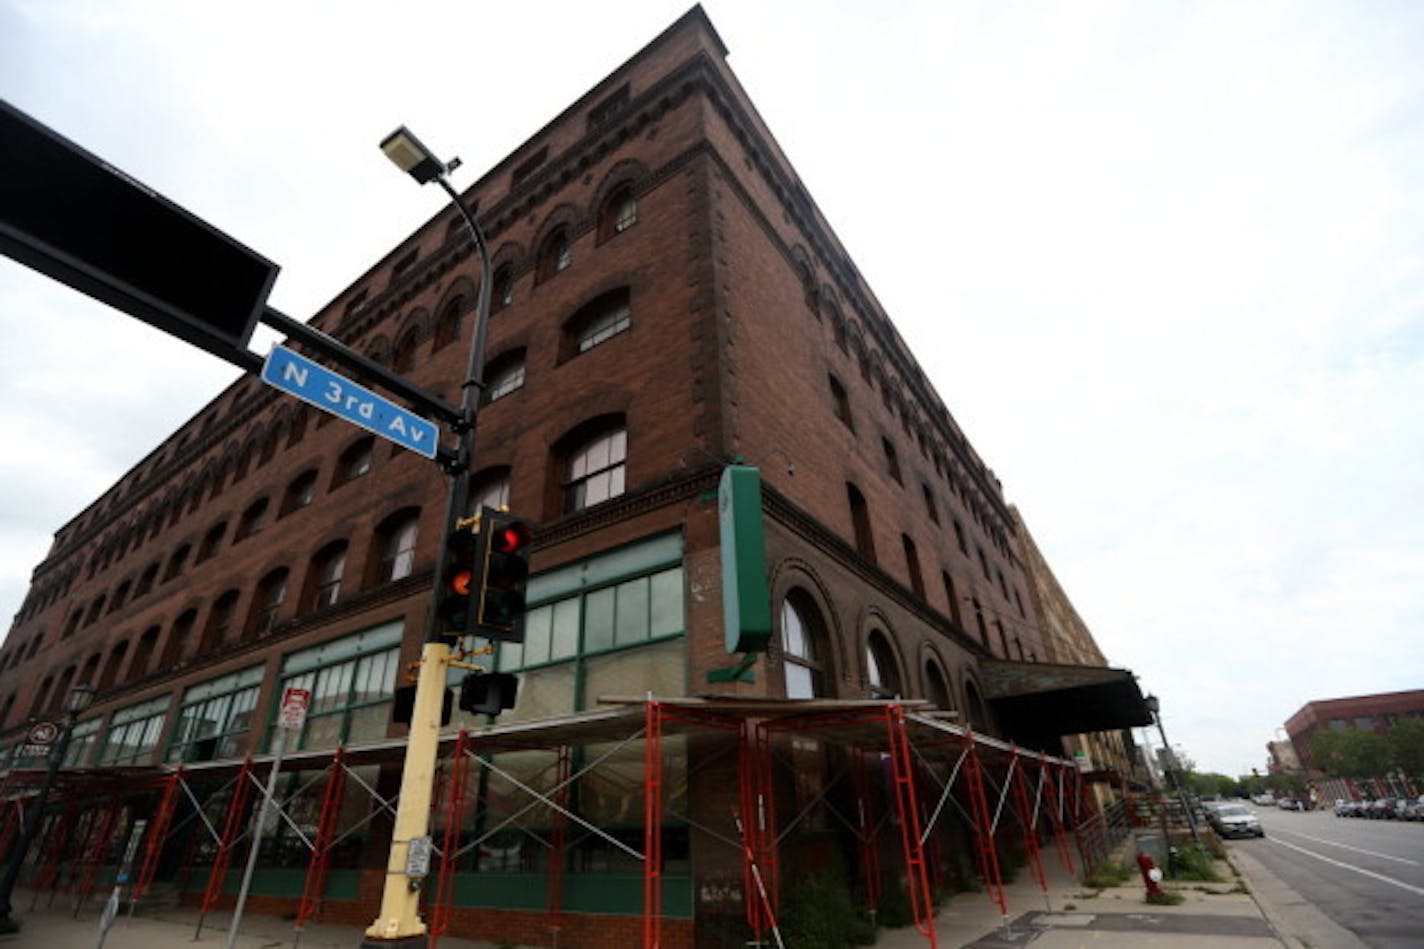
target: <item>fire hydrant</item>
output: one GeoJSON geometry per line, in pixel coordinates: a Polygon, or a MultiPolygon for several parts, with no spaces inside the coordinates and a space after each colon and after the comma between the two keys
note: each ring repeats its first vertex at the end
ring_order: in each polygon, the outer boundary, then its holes
{"type": "Polygon", "coordinates": [[[1138,852],[1137,862],[1149,897],[1161,895],[1162,891],[1159,885],[1163,875],[1161,870],[1156,866],[1150,855],[1144,852],[1138,852]]]}

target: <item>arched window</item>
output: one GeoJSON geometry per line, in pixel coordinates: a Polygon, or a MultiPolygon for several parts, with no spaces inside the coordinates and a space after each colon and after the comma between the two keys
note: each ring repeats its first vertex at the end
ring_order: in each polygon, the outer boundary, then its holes
{"type": "Polygon", "coordinates": [[[948,572],[942,570],[942,581],[947,599],[951,619],[958,628],[963,630],[960,601],[954,581],[948,572]]]}
{"type": "Polygon", "coordinates": [[[866,666],[870,697],[880,699],[893,699],[903,694],[900,682],[893,650],[882,632],[872,631],[867,640],[866,666]]]}
{"type": "Polygon", "coordinates": [[[39,689],[35,694],[29,714],[32,717],[38,716],[46,707],[53,684],[53,676],[47,676],[42,682],[39,689]]]}
{"type": "Polygon", "coordinates": [[[264,497],[253,502],[242,514],[236,529],[233,542],[237,543],[259,532],[264,525],[269,501],[264,497]]]}
{"type": "Polygon", "coordinates": [[[981,641],[986,648],[990,646],[990,642],[989,635],[981,603],[977,598],[972,598],[971,602],[975,616],[976,623],[981,641]]]}
{"type": "Polygon", "coordinates": [[[852,521],[855,547],[860,555],[872,563],[876,561],[873,534],[867,503],[864,497],[854,484],[846,482],[848,500],[852,521]]]}
{"type": "Polygon", "coordinates": [[[965,711],[968,725],[976,731],[982,732],[988,730],[989,723],[986,710],[978,689],[972,681],[966,681],[964,688],[966,705],[965,711]]]}
{"type": "Polygon", "coordinates": [[[472,479],[467,516],[475,514],[484,506],[496,509],[509,506],[510,478],[511,469],[507,466],[499,466],[477,473],[472,479]]]}
{"type": "Polygon", "coordinates": [[[566,513],[575,512],[622,495],[625,489],[626,475],[627,435],[621,417],[595,430],[573,445],[566,455],[565,474],[563,485],[564,509],[566,513]]]}
{"type": "Polygon", "coordinates": [[[127,653],[128,647],[127,639],[116,644],[111,650],[97,686],[99,691],[104,691],[112,687],[117,680],[119,670],[127,653]]]}
{"type": "Polygon", "coordinates": [[[109,605],[108,612],[112,613],[122,607],[127,600],[129,594],[132,586],[131,581],[125,580],[116,589],[109,605]]]}
{"type": "Polygon", "coordinates": [[[536,265],[536,283],[542,282],[567,269],[572,263],[572,251],[566,228],[560,227],[551,233],[541,246],[536,265]]]}
{"type": "Polygon", "coordinates": [[[144,632],[138,641],[129,668],[126,681],[133,682],[143,677],[149,670],[150,661],[157,646],[160,630],[158,626],[152,626],[144,632]]]}
{"type": "Polygon", "coordinates": [[[491,403],[523,387],[525,377],[525,350],[521,348],[504,354],[491,362],[485,371],[485,385],[484,396],[486,403],[491,403]]]}
{"type": "Polygon", "coordinates": [[[239,595],[237,590],[229,590],[215,601],[209,613],[199,648],[199,655],[205,655],[215,651],[231,638],[233,630],[233,621],[239,595]]]}
{"type": "MultiPolygon", "coordinates": [[[[62,639],[71,637],[77,629],[82,618],[82,610],[75,610],[70,616],[62,632],[62,639]]],[[[33,654],[33,646],[31,652],[33,654]]]]}
{"type": "Polygon", "coordinates": [[[254,637],[266,634],[275,626],[280,608],[285,599],[288,576],[287,568],[277,568],[265,575],[259,583],[254,597],[247,627],[247,635],[254,637]]]}
{"type": "Polygon", "coordinates": [[[195,609],[190,609],[181,614],[172,625],[160,661],[162,668],[173,669],[183,660],[189,638],[196,621],[197,613],[195,609]]]}
{"type": "Polygon", "coordinates": [[[637,205],[630,185],[622,185],[612,192],[601,209],[598,225],[598,238],[600,242],[605,241],[630,228],[637,222],[637,205]]]}
{"type": "Polygon", "coordinates": [[[171,556],[163,575],[163,581],[166,582],[180,575],[184,567],[191,548],[189,544],[182,544],[171,556]]]}
{"type": "Polygon", "coordinates": [[[827,641],[817,608],[802,591],[793,590],[784,598],[780,612],[781,630],[780,639],[786,697],[790,699],[807,699],[829,695],[827,684],[831,681],[827,641]]]}
{"type": "Polygon", "coordinates": [[[583,306],[566,322],[561,347],[561,359],[567,359],[587,351],[603,343],[629,329],[631,324],[630,295],[625,287],[601,295],[583,306]]]}
{"type": "Polygon", "coordinates": [[[347,543],[343,540],[327,545],[313,558],[310,574],[310,592],[308,601],[311,609],[321,609],[336,603],[340,593],[342,577],[344,572],[347,552],[347,543]]]}
{"type": "Polygon", "coordinates": [[[374,436],[368,436],[358,440],[346,449],[341,456],[334,474],[332,487],[335,488],[364,475],[370,471],[372,465],[374,436]]]}
{"type": "Polygon", "coordinates": [[[215,555],[225,535],[226,529],[226,521],[221,521],[208,530],[199,545],[195,563],[202,563],[215,555]]]}
{"type": "Polygon", "coordinates": [[[509,265],[503,265],[496,269],[491,285],[491,313],[496,313],[511,305],[514,300],[514,283],[512,270],[509,265]]]}
{"type": "Polygon", "coordinates": [[[77,670],[73,664],[64,669],[56,687],[50,696],[49,707],[54,711],[59,711],[67,698],[77,670]]]}
{"type": "Polygon", "coordinates": [[[106,600],[105,595],[100,595],[91,604],[84,620],[84,626],[87,627],[96,621],[102,613],[106,600]]]}
{"type": "Polygon", "coordinates": [[[925,588],[916,546],[913,541],[908,535],[902,534],[902,545],[907,567],[908,577],[911,588],[918,597],[925,599],[925,588]]]}
{"type": "Polygon", "coordinates": [[[392,358],[392,369],[402,373],[411,371],[414,367],[415,359],[415,353],[420,341],[420,336],[417,327],[412,327],[399,338],[394,346],[392,358]]]}
{"type": "Polygon", "coordinates": [[[418,534],[418,510],[411,509],[399,512],[388,519],[378,528],[375,549],[379,557],[375,572],[375,583],[379,584],[399,580],[413,573],[416,543],[418,534]]]}
{"type": "Polygon", "coordinates": [[[936,662],[928,660],[925,667],[925,684],[926,698],[939,709],[947,711],[955,709],[954,703],[945,676],[936,662]]]}
{"type": "Polygon", "coordinates": [[[433,351],[437,351],[459,339],[461,322],[466,308],[465,297],[461,295],[457,295],[450,300],[436,317],[433,346],[433,351]]]}
{"type": "Polygon", "coordinates": [[[849,429],[853,432],[855,428],[847,394],[843,386],[834,375],[828,374],[828,382],[831,393],[834,413],[839,420],[849,429]]]}
{"type": "Polygon", "coordinates": [[[290,482],[284,492],[278,516],[283,517],[310,504],[314,497],[317,474],[316,469],[309,469],[290,482]]]}
{"type": "Polygon", "coordinates": [[[155,562],[146,567],[140,576],[134,589],[134,597],[136,598],[149,592],[152,588],[157,578],[159,567],[159,563],[155,562]]]}

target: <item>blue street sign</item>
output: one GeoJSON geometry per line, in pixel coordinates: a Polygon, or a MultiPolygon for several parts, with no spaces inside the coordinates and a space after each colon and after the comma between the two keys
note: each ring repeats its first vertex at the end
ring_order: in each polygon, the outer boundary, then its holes
{"type": "Polygon", "coordinates": [[[438,429],[435,423],[412,412],[299,354],[281,346],[274,346],[264,364],[261,377],[264,382],[315,406],[429,458],[435,458],[438,450],[438,429]]]}

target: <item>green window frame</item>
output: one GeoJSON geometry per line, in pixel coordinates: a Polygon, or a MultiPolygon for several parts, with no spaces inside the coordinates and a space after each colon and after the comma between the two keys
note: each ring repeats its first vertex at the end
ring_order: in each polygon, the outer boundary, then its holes
{"type": "Polygon", "coordinates": [[[98,765],[142,765],[151,763],[158,745],[172,696],[166,695],[115,711],[105,732],[98,760],[98,765]]]}
{"type": "Polygon", "coordinates": [[[177,722],[170,740],[165,761],[173,762],[205,761],[236,757],[241,737],[251,730],[255,720],[257,703],[265,668],[261,664],[193,686],[185,691],[179,707],[177,722]]]}
{"type": "Polygon", "coordinates": [[[87,766],[93,748],[98,744],[101,718],[94,718],[75,725],[71,733],[70,743],[66,751],[62,767],[77,768],[87,766]]]}
{"type": "Polygon", "coordinates": [[[266,736],[266,745],[270,750],[275,730],[276,707],[288,687],[310,690],[311,701],[302,731],[294,737],[288,736],[288,750],[329,747],[385,739],[389,726],[390,710],[400,664],[400,645],[403,634],[403,623],[395,621],[285,657],[266,736]]]}
{"type": "Polygon", "coordinates": [[[521,697],[541,687],[562,689],[572,684],[572,709],[586,708],[585,688],[591,671],[601,656],[664,643],[685,637],[685,575],[682,563],[682,537],[670,533],[534,576],[528,584],[524,643],[500,643],[495,667],[501,671],[527,673],[521,697]]]}

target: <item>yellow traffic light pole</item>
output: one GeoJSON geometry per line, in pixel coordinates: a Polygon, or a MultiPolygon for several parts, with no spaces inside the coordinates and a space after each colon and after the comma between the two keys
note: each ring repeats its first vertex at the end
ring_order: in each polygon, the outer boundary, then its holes
{"type": "MultiPolygon", "coordinates": [[[[379,916],[367,930],[362,949],[427,945],[427,928],[419,913],[420,892],[429,869],[430,819],[447,667],[451,660],[438,611],[443,572],[438,568],[421,656],[400,791],[379,916]]],[[[453,427],[457,442],[454,460],[446,470],[450,477],[446,515],[438,550],[442,559],[465,512],[469,491],[471,463],[480,397],[490,300],[491,260],[482,230],[445,176],[459,163],[444,164],[403,126],[380,143],[387,156],[422,185],[435,180],[449,196],[468,227],[480,259],[481,270],[472,343],[466,377],[462,384],[461,419],[453,427]]]]}

